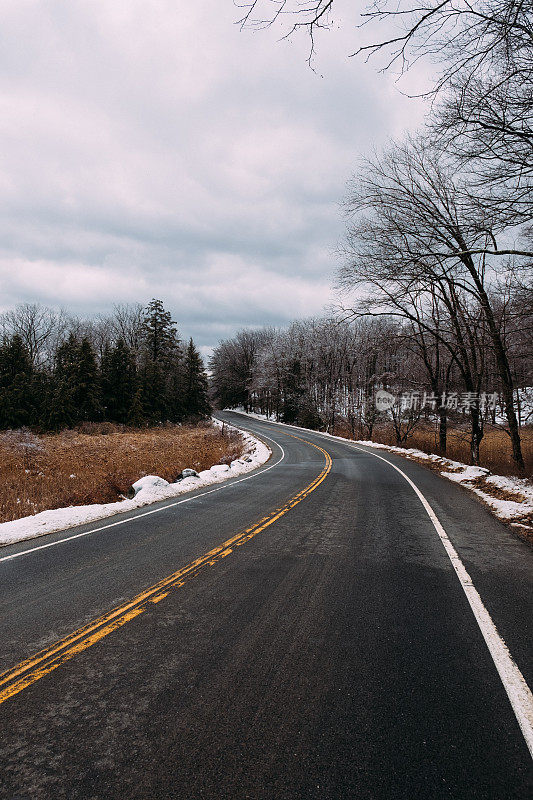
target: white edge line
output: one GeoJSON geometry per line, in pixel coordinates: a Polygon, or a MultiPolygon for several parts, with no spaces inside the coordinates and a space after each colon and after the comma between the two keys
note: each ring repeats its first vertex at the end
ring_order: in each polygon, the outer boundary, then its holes
{"type": "Polygon", "coordinates": [[[533,758],[533,695],[520,670],[513,659],[505,642],[500,635],[471,578],[431,505],[413,481],[401,469],[384,457],[362,447],[358,446],[347,441],[343,442],[334,437],[315,431],[308,431],[308,433],[321,435],[327,438],[336,440],[352,448],[377,458],[386,463],[400,474],[412,488],[421,502],[433,525],[445,549],[463,589],[499,675],[512,707],[530,753],[533,758]]]}
{"type": "Polygon", "coordinates": [[[384,457],[355,445],[349,445],[355,449],[374,456],[385,462],[399,473],[408,483],[417,495],[429,517],[445,549],[467,598],[507,694],[531,755],[533,758],[533,695],[520,670],[514,661],[504,641],[501,637],[472,580],[443,527],[428,501],[416,485],[401,469],[384,457]]]}
{"type": "MultiPolygon", "coordinates": [[[[246,477],[235,480],[231,483],[225,483],[222,485],[203,493],[186,498],[137,515],[108,524],[99,527],[91,530],[69,536],[61,539],[0,558],[0,563],[18,558],[40,550],[49,548],[111,528],[120,525],[128,523],[146,516],[158,513],[172,507],[204,497],[208,495],[231,487],[237,484],[259,476],[265,472],[270,470],[279,465],[285,458],[285,452],[283,447],[276,441],[261,433],[258,435],[274,443],[281,450],[282,454],[281,458],[274,464],[246,477]]],[[[245,433],[251,433],[251,431],[246,431],[242,429],[245,433]]],[[[56,533],[61,533],[57,531],[49,534],[56,533]]],[[[119,513],[129,513],[127,512],[116,512],[119,513]]]]}

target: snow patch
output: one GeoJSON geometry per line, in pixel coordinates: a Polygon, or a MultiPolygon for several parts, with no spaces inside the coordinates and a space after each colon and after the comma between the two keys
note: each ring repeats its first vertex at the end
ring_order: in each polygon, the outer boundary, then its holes
{"type": "Polygon", "coordinates": [[[141,491],[151,491],[155,488],[168,486],[169,482],[159,476],[149,475],[141,478],[131,485],[134,492],[135,498],[141,491]]]}
{"type": "Polygon", "coordinates": [[[463,465],[458,462],[449,462],[453,463],[454,467],[460,469],[460,472],[441,472],[441,474],[449,479],[460,483],[473,481],[479,478],[485,478],[491,473],[488,469],[470,465],[463,465]]]}
{"type": "Polygon", "coordinates": [[[210,468],[210,472],[216,474],[226,473],[226,472],[230,471],[230,466],[226,464],[216,464],[218,465],[214,465],[210,468]]]}

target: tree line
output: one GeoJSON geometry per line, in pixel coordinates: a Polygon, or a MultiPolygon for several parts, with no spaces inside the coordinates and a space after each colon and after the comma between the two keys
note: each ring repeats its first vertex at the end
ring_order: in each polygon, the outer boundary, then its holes
{"type": "Polygon", "coordinates": [[[154,299],[144,308],[138,304],[116,306],[113,316],[84,320],[35,304],[23,304],[0,315],[0,429],[26,427],[42,430],[56,430],[89,422],[106,421],[134,426],[142,426],[168,422],[196,421],[210,414],[207,379],[202,359],[192,339],[185,346],[180,339],[176,326],[161,300],[154,299]]]}
{"type": "MultiPolygon", "coordinates": [[[[455,373],[467,393],[479,392],[490,364],[501,398],[514,461],[520,471],[524,468],[515,392],[529,363],[517,364],[516,352],[530,356],[533,246],[532,204],[533,146],[533,5],[519,0],[477,0],[457,3],[446,0],[418,3],[377,0],[362,17],[362,31],[379,31],[384,24],[388,35],[361,45],[358,53],[384,56],[384,69],[408,72],[413,63],[427,60],[437,65],[426,95],[429,109],[423,130],[391,144],[380,154],[361,162],[352,180],[346,201],[347,233],[341,249],[341,266],[337,279],[342,319],[396,319],[427,371],[435,393],[444,391],[455,373]]],[[[335,24],[336,0],[313,0],[308,4],[254,0],[244,4],[243,25],[272,24],[278,19],[292,20],[292,32],[306,31],[310,37],[312,58],[318,32],[335,24]]],[[[483,433],[483,416],[474,408],[470,411],[472,428],[472,457],[475,461],[483,433]]]]}
{"type": "MultiPolygon", "coordinates": [[[[417,425],[425,421],[435,426],[438,451],[446,455],[449,425],[459,425],[470,429],[471,461],[479,463],[479,446],[487,424],[495,424],[505,413],[496,359],[481,330],[469,344],[467,368],[461,361],[452,320],[441,317],[438,337],[431,336],[414,322],[391,317],[365,317],[346,321],[327,317],[296,321],[281,329],[268,328],[240,331],[235,337],[221,342],[214,352],[210,364],[214,399],[222,407],[242,407],[248,411],[257,411],[285,422],[333,432],[343,425],[354,438],[371,439],[377,426],[385,422],[392,428],[398,445],[404,444],[417,425]],[[397,399],[395,405],[383,412],[376,406],[376,393],[388,389],[397,399]]],[[[515,387],[515,409],[521,425],[528,422],[527,410],[521,408],[522,390],[528,389],[531,361],[522,315],[513,321],[512,304],[501,304],[500,314],[505,317],[509,359],[515,387]]]]}

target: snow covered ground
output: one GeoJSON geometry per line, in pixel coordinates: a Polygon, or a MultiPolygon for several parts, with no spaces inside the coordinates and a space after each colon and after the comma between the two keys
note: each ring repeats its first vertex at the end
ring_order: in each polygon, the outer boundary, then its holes
{"type": "MultiPolygon", "coordinates": [[[[34,515],[0,524],[0,545],[6,545],[102,519],[118,513],[130,511],[163,500],[169,499],[193,490],[209,486],[246,473],[264,464],[271,457],[271,450],[262,442],[250,434],[240,431],[245,441],[245,454],[230,465],[218,464],[199,473],[197,477],[189,477],[172,484],[157,476],[144,476],[134,485],[137,492],[133,498],[112,503],[78,506],[44,511],[34,515]]],[[[217,425],[222,425],[216,420],[212,421],[217,425]]]]}
{"type": "MultiPolygon", "coordinates": [[[[436,468],[442,476],[463,486],[473,492],[486,503],[497,517],[529,535],[533,533],[533,483],[527,479],[494,475],[486,468],[472,466],[441,457],[435,454],[428,454],[413,448],[409,449],[385,445],[366,440],[354,441],[322,432],[322,435],[342,441],[388,451],[419,462],[431,462],[432,468],[436,468]]],[[[266,420],[267,416],[250,412],[248,416],[266,420]]],[[[274,423],[281,425],[285,423],[274,423]]],[[[245,413],[239,409],[240,413],[245,413]]]]}

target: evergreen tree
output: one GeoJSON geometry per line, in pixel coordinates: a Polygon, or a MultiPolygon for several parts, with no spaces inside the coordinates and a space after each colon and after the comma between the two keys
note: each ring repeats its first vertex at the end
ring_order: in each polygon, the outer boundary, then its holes
{"type": "Polygon", "coordinates": [[[47,404],[48,408],[45,423],[46,427],[58,430],[64,427],[75,425],[78,420],[77,410],[74,399],[74,383],[76,356],[78,342],[74,334],[70,334],[67,340],[63,341],[57,349],[55,356],[55,366],[50,386],[47,404]]]}
{"type": "Polygon", "coordinates": [[[46,429],[58,430],[75,425],[78,421],[76,410],[73,399],[73,394],[72,389],[67,379],[54,375],[49,384],[48,392],[46,396],[45,413],[43,416],[43,424],[46,429]]]}
{"type": "Polygon", "coordinates": [[[88,338],[84,337],[79,346],[77,356],[74,391],[74,399],[80,420],[85,421],[94,421],[102,418],[102,412],[100,378],[94,350],[88,338]]]}
{"type": "Polygon", "coordinates": [[[82,421],[95,421],[102,418],[102,412],[100,379],[95,352],[88,338],[84,336],[79,343],[74,334],[70,334],[67,340],[61,344],[57,351],[54,378],[53,404],[52,413],[53,427],[76,424],[82,421]]]}
{"type": "Polygon", "coordinates": [[[2,388],[9,387],[13,381],[22,375],[30,375],[32,370],[31,361],[27,349],[24,345],[21,336],[16,333],[12,338],[4,342],[0,350],[0,384],[2,388]]]}
{"type": "Polygon", "coordinates": [[[75,335],[71,332],[67,339],[62,342],[57,349],[55,356],[55,377],[64,378],[68,380],[73,378],[75,371],[75,367],[79,343],[75,335]]]}
{"type": "Polygon", "coordinates": [[[133,355],[123,338],[120,338],[112,349],[107,345],[104,351],[101,365],[102,387],[102,403],[104,407],[106,418],[114,422],[127,423],[136,391],[136,371],[133,355]]]}
{"type": "Polygon", "coordinates": [[[131,406],[128,413],[127,424],[136,427],[140,427],[146,423],[146,416],[143,404],[143,392],[140,386],[135,393],[131,406]]]}
{"type": "Polygon", "coordinates": [[[35,422],[38,414],[35,404],[36,399],[34,381],[34,372],[29,354],[20,335],[15,334],[12,338],[4,342],[0,349],[0,428],[18,428],[35,422]]]}
{"type": "Polygon", "coordinates": [[[292,424],[297,420],[302,401],[303,389],[301,381],[301,365],[300,360],[296,359],[288,364],[288,368],[284,377],[282,392],[282,420],[287,423],[292,424]]]}
{"type": "Polygon", "coordinates": [[[55,430],[76,425],[85,421],[98,421],[102,419],[138,426],[168,421],[178,422],[185,418],[193,420],[207,416],[210,412],[207,389],[207,378],[202,360],[191,338],[185,355],[175,323],[161,301],[154,298],[145,309],[134,351],[121,332],[115,341],[116,330],[103,319],[94,324],[90,321],[72,320],[69,334],[53,347],[50,339],[47,359],[33,359],[25,336],[14,330],[0,342],[0,428],[32,426],[55,430]]]}
{"type": "Polygon", "coordinates": [[[176,327],[176,323],[172,321],[170,312],[165,311],[162,301],[157,299],[152,299],[146,308],[143,321],[143,328],[145,339],[145,346],[148,352],[150,360],[154,363],[164,361],[179,348],[180,341],[177,334],[176,327]]]}
{"type": "Polygon", "coordinates": [[[146,308],[143,322],[144,346],[142,369],[143,403],[147,416],[152,422],[171,421],[179,421],[182,415],[181,398],[181,369],[183,357],[176,328],[169,312],[165,311],[161,300],[153,299],[146,308]]]}
{"type": "Polygon", "coordinates": [[[208,398],[208,384],[207,377],[202,359],[191,338],[186,352],[183,373],[183,406],[184,416],[189,419],[199,418],[203,418],[209,415],[211,411],[210,404],[208,398]]]}

